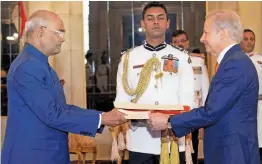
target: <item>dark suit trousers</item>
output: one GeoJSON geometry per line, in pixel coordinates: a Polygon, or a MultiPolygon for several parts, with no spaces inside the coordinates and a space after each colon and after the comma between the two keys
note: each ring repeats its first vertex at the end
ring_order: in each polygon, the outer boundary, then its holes
{"type": "Polygon", "coordinates": [[[128,164],[159,164],[160,160],[160,155],[149,154],[136,152],[129,151],[129,159],[128,164]]]}
{"type": "MultiPolygon", "coordinates": [[[[151,154],[141,153],[129,151],[129,159],[128,164],[159,164],[160,162],[160,155],[155,155],[151,154]]],[[[180,164],[184,164],[186,163],[185,160],[185,152],[180,152],[179,155],[180,164]]]]}
{"type": "Polygon", "coordinates": [[[262,164],[262,146],[260,149],[259,147],[260,159],[260,164],[262,164]]]}
{"type": "Polygon", "coordinates": [[[197,131],[192,132],[192,142],[194,151],[195,152],[191,154],[192,156],[192,158],[193,164],[197,164],[198,150],[199,139],[198,141],[199,130],[195,130],[197,131]]]}

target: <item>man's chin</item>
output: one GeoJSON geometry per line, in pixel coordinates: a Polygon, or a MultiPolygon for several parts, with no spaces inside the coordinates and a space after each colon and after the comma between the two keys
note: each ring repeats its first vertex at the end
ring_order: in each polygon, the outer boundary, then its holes
{"type": "Polygon", "coordinates": [[[60,53],[61,51],[61,49],[57,50],[52,54],[55,55],[56,55],[60,53]]]}
{"type": "Polygon", "coordinates": [[[207,48],[205,50],[207,54],[211,54],[212,56],[212,52],[207,48]]]}
{"type": "Polygon", "coordinates": [[[248,49],[247,52],[249,53],[251,53],[255,50],[251,49],[248,49]]]}
{"type": "Polygon", "coordinates": [[[163,35],[152,35],[152,39],[158,39],[163,37],[163,35]]]}

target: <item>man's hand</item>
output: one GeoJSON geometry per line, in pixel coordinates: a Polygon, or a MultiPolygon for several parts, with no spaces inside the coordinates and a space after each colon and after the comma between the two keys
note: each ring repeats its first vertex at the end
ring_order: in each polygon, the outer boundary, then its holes
{"type": "Polygon", "coordinates": [[[108,112],[102,114],[102,119],[101,123],[104,125],[109,126],[115,126],[125,123],[127,121],[124,116],[125,116],[125,114],[121,112],[120,112],[116,109],[114,107],[114,109],[108,112]]]}
{"type": "Polygon", "coordinates": [[[149,125],[152,129],[153,130],[163,130],[167,128],[168,128],[168,123],[169,115],[158,113],[151,113],[150,112],[149,117],[148,123],[149,125]]]}

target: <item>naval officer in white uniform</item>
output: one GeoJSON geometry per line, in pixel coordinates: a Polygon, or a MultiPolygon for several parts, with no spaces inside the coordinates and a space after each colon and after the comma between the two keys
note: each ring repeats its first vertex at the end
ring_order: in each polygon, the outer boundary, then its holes
{"type": "Polygon", "coordinates": [[[255,33],[250,29],[245,29],[243,33],[243,39],[241,42],[241,47],[246,53],[250,58],[254,64],[257,70],[259,82],[259,89],[258,108],[258,113],[257,117],[258,129],[258,138],[260,153],[260,159],[262,163],[262,54],[260,54],[256,52],[254,52],[255,42],[255,33]]]}
{"type": "MultiPolygon", "coordinates": [[[[148,85],[145,91],[136,102],[140,104],[171,105],[180,104],[192,107],[194,99],[194,77],[190,59],[188,55],[174,47],[165,43],[165,35],[166,31],[169,27],[169,21],[167,17],[167,11],[165,6],[158,2],[149,2],[143,11],[143,20],[141,20],[141,25],[145,32],[146,36],[146,44],[134,48],[129,51],[127,82],[130,89],[134,89],[137,87],[142,69],[147,61],[154,57],[160,61],[160,70],[154,69],[151,73],[148,85]],[[160,75],[162,72],[162,76],[156,78],[156,75],[160,75]]],[[[159,164],[159,157],[161,149],[161,131],[153,131],[144,123],[138,122],[132,122],[132,126],[127,132],[127,148],[129,151],[129,164],[159,164]]],[[[121,61],[118,67],[117,80],[117,85],[116,102],[127,102],[134,101],[134,96],[132,96],[126,92],[123,86],[123,79],[125,58],[127,54],[126,52],[122,57],[121,61]]],[[[179,140],[179,151],[185,151],[185,140],[184,137],[179,140]]],[[[186,163],[182,159],[181,163],[186,163]]]]}
{"type": "MultiPolygon", "coordinates": [[[[204,59],[199,56],[203,56],[204,55],[193,54],[195,53],[190,53],[190,57],[192,61],[192,65],[194,73],[194,92],[195,90],[193,108],[196,108],[204,105],[208,93],[209,85],[209,80],[207,70],[204,59]]],[[[188,36],[186,32],[182,30],[177,30],[173,32],[172,36],[172,40],[171,44],[178,47],[185,49],[187,52],[189,49],[189,41],[188,36]]],[[[192,139],[194,152],[192,155],[193,164],[197,164],[198,150],[199,141],[198,138],[203,136],[203,129],[197,130],[196,131],[192,133],[192,139]],[[200,135],[199,132],[200,131],[200,135]]]]}

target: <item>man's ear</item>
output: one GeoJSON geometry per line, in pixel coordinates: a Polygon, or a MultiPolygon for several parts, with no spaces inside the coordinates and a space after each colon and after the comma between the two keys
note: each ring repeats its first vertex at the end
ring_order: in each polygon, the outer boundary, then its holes
{"type": "Polygon", "coordinates": [[[221,40],[226,40],[224,39],[229,38],[228,31],[226,29],[222,29],[219,31],[220,39],[221,40]]]}
{"type": "Polygon", "coordinates": [[[170,25],[170,19],[167,19],[167,29],[169,29],[170,25]]]}
{"type": "Polygon", "coordinates": [[[144,32],[145,30],[145,25],[144,20],[140,20],[140,24],[143,30],[144,32]]]}
{"type": "Polygon", "coordinates": [[[43,33],[43,28],[41,27],[36,29],[36,33],[37,37],[42,37],[43,33]]]}

